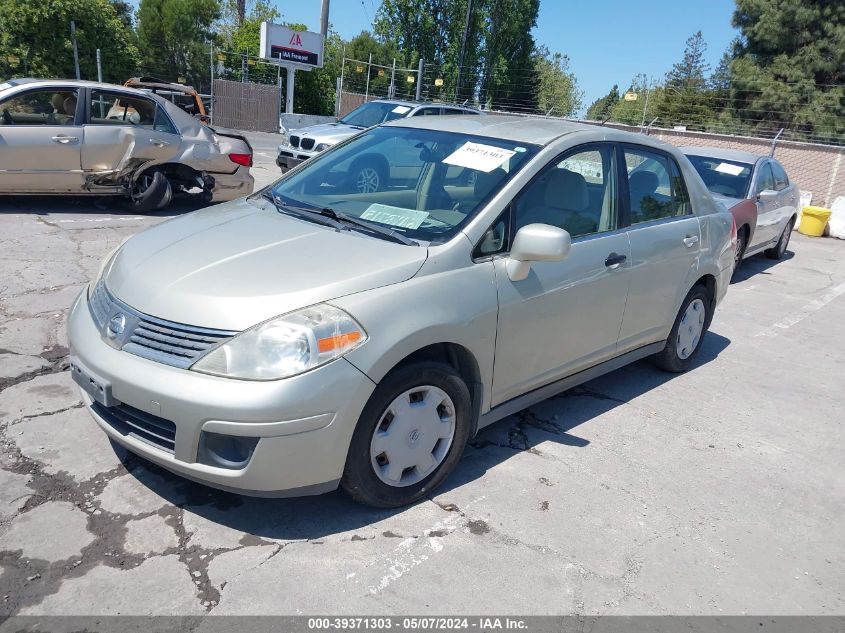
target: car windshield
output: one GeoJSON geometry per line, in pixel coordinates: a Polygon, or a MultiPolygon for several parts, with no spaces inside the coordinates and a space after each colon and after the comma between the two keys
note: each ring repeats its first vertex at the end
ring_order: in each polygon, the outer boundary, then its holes
{"type": "Polygon", "coordinates": [[[389,121],[400,118],[404,118],[412,108],[410,106],[393,103],[379,102],[369,102],[360,106],[342,118],[339,122],[347,125],[363,127],[371,127],[389,121]]]}
{"type": "Polygon", "coordinates": [[[753,168],[751,164],[705,156],[687,155],[688,158],[710,191],[714,193],[738,199],[747,197],[753,168]]]}
{"type": "Polygon", "coordinates": [[[389,126],[374,128],[308,161],[296,172],[278,182],[272,190],[282,210],[296,207],[325,212],[329,209],[339,214],[388,229],[418,242],[439,243],[450,239],[513,174],[523,167],[537,151],[538,147],[510,141],[439,131],[389,126]]]}

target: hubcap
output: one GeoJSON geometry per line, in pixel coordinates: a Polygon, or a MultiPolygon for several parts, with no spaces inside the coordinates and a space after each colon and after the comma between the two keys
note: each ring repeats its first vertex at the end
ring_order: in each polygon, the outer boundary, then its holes
{"type": "Polygon", "coordinates": [[[370,193],[378,191],[380,183],[380,178],[377,170],[371,167],[363,167],[358,173],[356,180],[356,188],[359,193],[370,193]]]}
{"type": "Polygon", "coordinates": [[[443,390],[427,385],[411,388],[395,398],[382,415],[371,439],[370,456],[373,469],[381,481],[391,486],[402,487],[413,485],[426,478],[438,468],[447,455],[455,434],[455,407],[450,397],[443,390]]]}
{"type": "Polygon", "coordinates": [[[153,177],[148,174],[144,174],[139,177],[135,183],[134,189],[133,193],[135,197],[139,196],[146,192],[151,185],[153,181],[153,177]]]}
{"type": "Polygon", "coordinates": [[[701,337],[703,331],[706,314],[704,303],[701,299],[696,299],[689,304],[679,324],[676,346],[677,356],[683,360],[688,358],[696,349],[701,337]]]}

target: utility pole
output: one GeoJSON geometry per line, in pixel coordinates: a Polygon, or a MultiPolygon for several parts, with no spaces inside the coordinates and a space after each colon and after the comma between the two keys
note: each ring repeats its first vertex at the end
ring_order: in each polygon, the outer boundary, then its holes
{"type": "Polygon", "coordinates": [[[372,53],[369,54],[367,69],[367,73],[365,93],[365,103],[368,102],[369,89],[370,75],[372,63],[372,53]]]}
{"type": "Polygon", "coordinates": [[[391,78],[388,95],[390,99],[395,97],[395,80],[396,64],[396,60],[394,57],[391,73],[391,78]]]}
{"type": "Polygon", "coordinates": [[[98,47],[96,50],[96,60],[97,70],[98,82],[103,82],[102,75],[102,70],[101,51],[98,47]]]}
{"type": "Polygon", "coordinates": [[[459,96],[462,82],[464,60],[465,62],[466,47],[470,25],[473,4],[473,0],[468,0],[465,26],[461,42],[458,67],[458,72],[455,93],[456,101],[459,96]]]}
{"type": "Polygon", "coordinates": [[[81,77],[79,64],[77,43],[75,22],[72,19],[70,22],[70,27],[72,40],[74,61],[75,67],[76,79],[80,81],[81,77]]]}
{"type": "Polygon", "coordinates": [[[322,0],[321,9],[321,16],[320,20],[321,27],[320,31],[324,38],[327,36],[329,20],[329,10],[330,0],[322,0]]]}

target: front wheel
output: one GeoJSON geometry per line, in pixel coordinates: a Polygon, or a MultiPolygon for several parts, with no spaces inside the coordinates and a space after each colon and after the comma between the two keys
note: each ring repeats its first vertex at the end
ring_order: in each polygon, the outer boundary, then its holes
{"type": "Polygon", "coordinates": [[[342,488],[356,501],[376,507],[397,507],[415,502],[442,483],[454,468],[461,456],[470,433],[472,409],[468,387],[453,368],[442,363],[426,362],[403,367],[390,374],[379,384],[364,409],[352,439],[341,483],[342,488]]]}
{"type": "Polygon", "coordinates": [[[709,291],[703,286],[696,284],[688,294],[682,304],[666,343],[664,349],[653,357],[655,364],[661,369],[676,373],[686,371],[700,348],[701,341],[709,326],[712,315],[712,302],[709,291]]]}
{"type": "Polygon", "coordinates": [[[765,255],[771,259],[779,260],[784,258],[788,246],[795,220],[791,219],[787,224],[776,245],[772,248],[765,251],[765,255]]]}
{"type": "Polygon", "coordinates": [[[736,277],[737,273],[741,266],[748,243],[748,232],[744,227],[738,232],[735,254],[735,262],[734,266],[733,277],[736,277]]]}
{"type": "Polygon", "coordinates": [[[166,176],[160,171],[146,172],[138,176],[133,184],[130,196],[131,205],[134,211],[142,213],[164,208],[169,204],[172,198],[172,189],[166,176]]]}

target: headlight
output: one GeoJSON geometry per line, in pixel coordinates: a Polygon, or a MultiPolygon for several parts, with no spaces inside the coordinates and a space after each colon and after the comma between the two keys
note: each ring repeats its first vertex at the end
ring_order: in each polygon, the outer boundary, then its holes
{"type": "Polygon", "coordinates": [[[272,380],[294,376],[318,367],[342,356],[366,341],[368,335],[356,321],[342,310],[326,304],[318,304],[267,321],[241,333],[203,357],[190,368],[195,371],[227,377],[254,380],[272,380]]]}
{"type": "Polygon", "coordinates": [[[331,147],[331,144],[327,143],[321,143],[317,145],[315,149],[317,152],[321,152],[331,147]]]}
{"type": "Polygon", "coordinates": [[[281,144],[277,147],[277,152],[281,152],[284,148],[285,149],[289,147],[289,139],[287,135],[286,134],[281,136],[281,144]]]}

